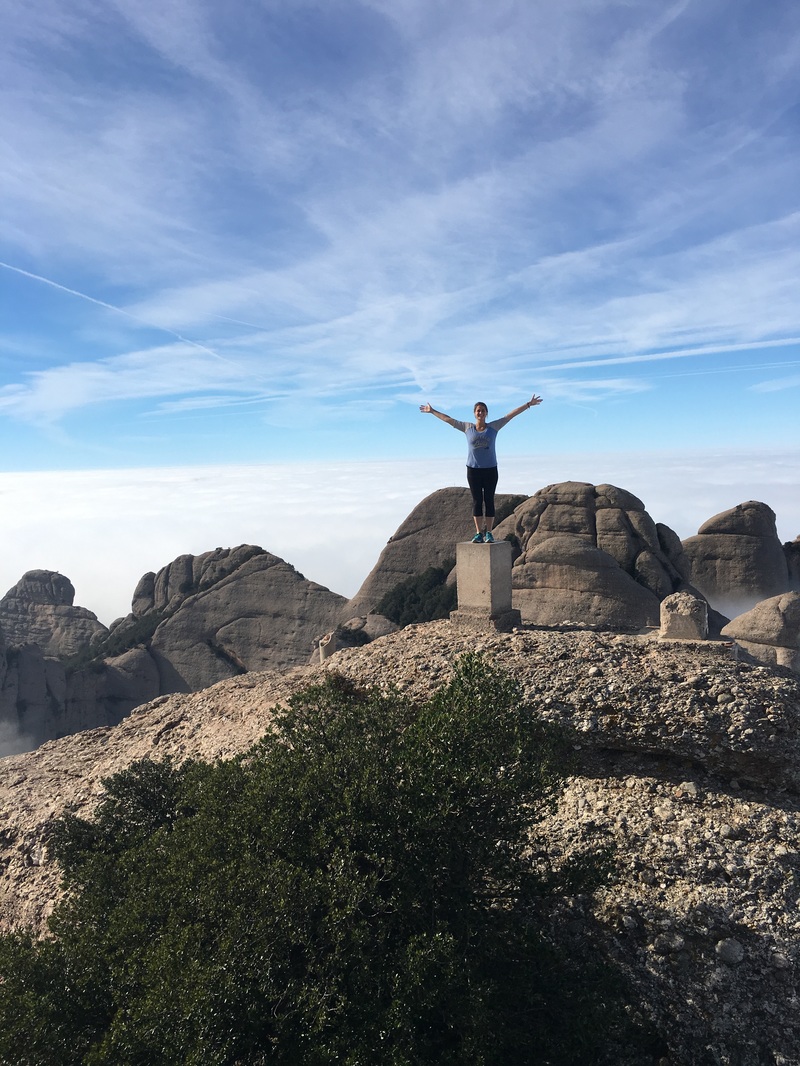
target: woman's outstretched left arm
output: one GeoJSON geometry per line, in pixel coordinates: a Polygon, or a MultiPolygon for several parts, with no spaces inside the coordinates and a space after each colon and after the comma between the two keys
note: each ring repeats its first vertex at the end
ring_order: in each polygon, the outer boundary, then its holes
{"type": "Polygon", "coordinates": [[[508,413],[506,417],[506,421],[511,419],[522,413],[532,407],[542,403],[542,398],[534,394],[529,401],[508,413]]]}

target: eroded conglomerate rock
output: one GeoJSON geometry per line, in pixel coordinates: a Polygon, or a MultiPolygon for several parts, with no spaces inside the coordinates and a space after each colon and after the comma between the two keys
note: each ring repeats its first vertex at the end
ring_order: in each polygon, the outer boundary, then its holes
{"type": "Polygon", "coordinates": [[[134,592],[132,603],[132,615],[139,618],[154,611],[160,613],[174,613],[186,599],[195,594],[209,589],[231,576],[250,560],[264,554],[264,550],[258,546],[245,544],[229,549],[220,548],[195,556],[187,554],[179,556],[156,573],[147,573],[140,580],[134,592]]]}
{"type": "Polygon", "coordinates": [[[58,573],[46,570],[32,570],[23,575],[19,582],[0,600],[0,627],[9,645],[37,644],[45,656],[58,657],[69,657],[78,653],[95,640],[106,634],[107,629],[90,610],[74,606],[75,589],[69,579],[58,573]]]}
{"type": "MultiPolygon", "coordinates": [[[[84,655],[65,670],[63,662],[47,657],[36,644],[7,649],[0,656],[0,755],[32,748],[45,741],[84,729],[115,725],[139,705],[164,693],[196,690],[247,670],[282,669],[307,662],[316,637],[337,624],[345,598],[309,581],[287,563],[256,546],[244,545],[231,549],[217,549],[199,556],[183,555],[157,573],[145,575],[136,588],[132,613],[107,631],[100,627],[106,639],[90,648],[88,638],[74,649],[84,655]]],[[[39,599],[61,598],[60,605],[45,604],[43,610],[80,611],[67,605],[73,588],[65,578],[50,584],[45,580],[30,581],[39,599]]]]}
{"type": "Polygon", "coordinates": [[[635,629],[659,624],[659,600],[685,586],[678,537],[667,527],[656,525],[638,498],[616,486],[568,482],[545,487],[516,508],[512,515],[499,525],[495,537],[514,536],[520,551],[513,568],[514,603],[526,621],[548,626],[572,620],[622,629],[635,629]]]}
{"type": "MultiPolygon", "coordinates": [[[[331,670],[363,684],[397,688],[422,701],[449,678],[460,653],[478,650],[518,679],[532,711],[573,731],[575,766],[556,807],[534,831],[555,863],[605,843],[615,848],[615,879],[592,897],[567,898],[555,906],[547,927],[560,946],[578,958],[607,956],[621,966],[656,1030],[662,1055],[671,1063],[741,1066],[800,1062],[800,1006],[795,975],[800,959],[800,807],[800,680],[787,672],[740,661],[721,642],[665,643],[651,637],[581,631],[532,630],[475,637],[444,622],[410,626],[361,648],[340,651],[320,666],[283,675],[272,672],[235,677],[197,694],[162,697],[138,709],[115,728],[83,732],[0,762],[0,808],[5,812],[0,844],[0,921],[6,929],[30,922],[39,930],[59,893],[58,871],[46,852],[47,829],[66,806],[86,817],[102,793],[101,781],[141,757],[225,758],[247,749],[269,726],[274,706],[331,670]]],[[[620,1051],[619,1066],[645,1066],[620,1051]]]]}
{"type": "Polygon", "coordinates": [[[800,672],[800,592],[789,592],[761,601],[749,611],[737,617],[722,629],[722,635],[733,639],[750,654],[761,662],[783,666],[800,672]]]}
{"type": "Polygon", "coordinates": [[[572,855],[589,841],[604,840],[614,849],[619,877],[591,903],[582,899],[556,909],[553,920],[565,919],[569,950],[580,954],[593,921],[599,914],[611,955],[631,978],[664,1042],[661,1061],[690,1066],[759,1066],[766,1063],[796,1063],[800,1052],[796,974],[799,927],[788,900],[796,896],[800,883],[800,857],[797,850],[800,816],[796,803],[733,788],[721,782],[621,756],[605,764],[602,772],[573,777],[554,814],[541,829],[549,843],[572,855]]]}
{"type": "MultiPolygon", "coordinates": [[[[456,543],[471,539],[476,531],[472,517],[472,499],[468,488],[450,487],[435,491],[417,505],[388,541],[377,562],[354,597],[346,604],[342,616],[342,621],[374,611],[384,597],[400,583],[431,568],[454,564],[456,554],[456,543]]],[[[506,515],[523,497],[499,493],[495,499],[498,520],[506,515]]]]}
{"type": "Polygon", "coordinates": [[[683,549],[689,564],[689,578],[694,586],[700,590],[714,608],[730,618],[747,611],[759,601],[789,591],[789,572],[786,554],[777,534],[775,513],[764,503],[749,500],[715,516],[699,527],[698,534],[683,541],[683,549]]]}
{"type": "Polygon", "coordinates": [[[65,576],[51,571],[35,570],[27,572],[0,602],[0,757],[33,748],[47,739],[65,735],[85,723],[90,725],[107,724],[120,720],[96,714],[94,704],[82,709],[81,719],[73,721],[68,710],[68,677],[63,660],[79,654],[94,641],[103,637],[108,632],[91,611],[73,605],[75,589],[65,576]]]}
{"type": "Polygon", "coordinates": [[[57,732],[51,732],[47,739],[82,730],[117,724],[137,706],[153,699],[160,694],[160,677],[154,659],[144,647],[134,647],[116,656],[112,656],[72,672],[67,679],[64,728],[57,732]]]}
{"type": "Polygon", "coordinates": [[[64,708],[66,688],[65,670],[61,661],[44,656],[40,647],[35,644],[16,645],[10,648],[4,647],[0,640],[0,757],[29,750],[49,737],[63,735],[64,708]]]}
{"type": "Polygon", "coordinates": [[[20,645],[0,650],[0,757],[31,750],[44,742],[86,729],[115,725],[136,706],[159,694],[158,672],[153,660],[144,648],[136,648],[116,657],[75,669],[67,669],[61,660],[44,656],[38,645],[20,645]]]}
{"type": "Polygon", "coordinates": [[[151,610],[170,612],[156,628],[148,647],[158,669],[161,693],[198,690],[241,672],[273,668],[282,669],[307,662],[316,637],[334,628],[346,601],[344,597],[306,579],[289,564],[258,547],[245,545],[233,550],[219,549],[198,557],[183,557],[155,577],[151,610]]]}

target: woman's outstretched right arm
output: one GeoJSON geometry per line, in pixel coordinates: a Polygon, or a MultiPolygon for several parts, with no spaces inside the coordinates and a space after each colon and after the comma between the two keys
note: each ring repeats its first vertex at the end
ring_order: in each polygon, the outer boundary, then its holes
{"type": "Polygon", "coordinates": [[[428,403],[419,406],[422,413],[428,413],[432,414],[439,419],[459,430],[463,429],[462,423],[457,421],[447,414],[437,411],[428,403]]]}

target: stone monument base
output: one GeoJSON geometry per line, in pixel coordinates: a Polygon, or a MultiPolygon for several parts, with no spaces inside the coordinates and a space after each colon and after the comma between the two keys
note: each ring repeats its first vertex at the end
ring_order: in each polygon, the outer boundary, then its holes
{"type": "Polygon", "coordinates": [[[660,639],[703,640],[708,637],[708,605],[706,601],[686,592],[677,592],[665,597],[660,604],[660,639]]]}
{"type": "Polygon", "coordinates": [[[512,548],[508,540],[489,544],[468,542],[457,544],[457,595],[458,609],[450,613],[450,622],[461,628],[482,631],[508,632],[521,624],[521,613],[512,607],[512,548]]]}
{"type": "Polygon", "coordinates": [[[479,608],[460,608],[450,613],[450,622],[458,628],[489,632],[510,632],[516,627],[521,626],[521,613],[515,609],[510,609],[496,615],[491,615],[487,610],[479,608]]]}

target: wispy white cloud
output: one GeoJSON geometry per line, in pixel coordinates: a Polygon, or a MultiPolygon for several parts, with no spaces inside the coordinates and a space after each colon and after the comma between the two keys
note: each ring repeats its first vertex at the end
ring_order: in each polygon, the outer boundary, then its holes
{"type": "Polygon", "coordinates": [[[751,391],[762,393],[780,392],[786,389],[790,389],[800,387],[800,374],[793,375],[756,383],[750,386],[751,391]]]}
{"type": "Polygon", "coordinates": [[[30,373],[27,383],[0,387],[0,409],[20,418],[46,422],[57,419],[68,413],[93,404],[196,392],[219,387],[222,381],[232,390],[249,391],[252,387],[246,370],[228,361],[223,363],[209,351],[186,345],[176,345],[133,352],[120,356],[92,362],[68,364],[30,373]]]}
{"type": "Polygon", "coordinates": [[[547,380],[546,387],[549,396],[553,398],[562,398],[573,403],[578,403],[589,400],[594,402],[622,395],[628,396],[648,391],[651,387],[648,383],[634,379],[615,378],[598,380],[571,380],[567,381],[547,380]]]}

